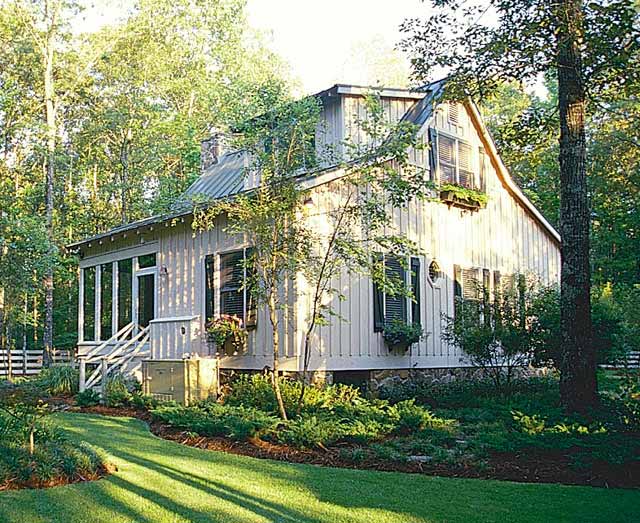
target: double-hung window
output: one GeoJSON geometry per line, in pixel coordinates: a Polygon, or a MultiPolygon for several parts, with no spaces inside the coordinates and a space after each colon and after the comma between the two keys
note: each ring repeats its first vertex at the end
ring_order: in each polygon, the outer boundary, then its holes
{"type": "Polygon", "coordinates": [[[206,306],[205,313],[208,321],[215,317],[217,313],[221,315],[235,316],[241,320],[246,327],[256,326],[256,309],[250,286],[252,278],[251,269],[248,262],[252,256],[253,249],[242,249],[235,251],[224,253],[218,256],[219,274],[217,304],[216,308],[216,280],[215,265],[216,259],[215,255],[208,255],[205,260],[206,306]]]}
{"type": "Polygon", "coordinates": [[[395,320],[420,324],[421,293],[420,288],[420,262],[418,258],[411,258],[408,272],[398,258],[388,255],[378,255],[384,269],[384,276],[394,285],[404,286],[408,288],[412,297],[408,297],[405,293],[390,294],[385,292],[379,285],[373,282],[373,302],[374,332],[382,332],[385,323],[395,320]]]}
{"type": "Polygon", "coordinates": [[[439,181],[442,185],[447,183],[460,185],[464,187],[472,189],[476,188],[474,165],[473,149],[469,143],[451,136],[438,133],[437,138],[432,146],[437,148],[437,154],[433,155],[438,159],[437,169],[439,181]]]}

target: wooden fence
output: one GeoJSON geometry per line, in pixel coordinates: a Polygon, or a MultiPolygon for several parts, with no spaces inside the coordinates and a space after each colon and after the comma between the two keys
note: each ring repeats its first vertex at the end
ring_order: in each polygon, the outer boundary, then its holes
{"type": "MultiPolygon", "coordinates": [[[[16,349],[10,350],[0,349],[0,375],[5,377],[10,375],[14,377],[35,375],[41,371],[43,364],[43,350],[30,350],[16,349]]],[[[54,350],[53,357],[54,363],[75,363],[74,355],[74,351],[68,350],[54,350]]]]}

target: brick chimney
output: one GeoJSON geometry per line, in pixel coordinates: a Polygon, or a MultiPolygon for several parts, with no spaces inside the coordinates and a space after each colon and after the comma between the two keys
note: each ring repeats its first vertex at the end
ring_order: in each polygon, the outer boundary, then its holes
{"type": "Polygon", "coordinates": [[[209,138],[201,141],[201,172],[205,171],[210,167],[218,162],[219,158],[225,153],[225,135],[221,130],[213,129],[209,138]]]}

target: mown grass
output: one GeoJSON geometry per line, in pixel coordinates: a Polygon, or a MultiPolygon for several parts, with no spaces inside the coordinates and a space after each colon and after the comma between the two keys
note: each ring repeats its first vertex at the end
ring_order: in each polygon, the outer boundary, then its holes
{"type": "Polygon", "coordinates": [[[0,492],[0,521],[8,523],[153,522],[221,522],[240,523],[269,522],[304,523],[347,522],[360,523],[462,521],[502,522],[593,521],[635,521],[640,503],[640,491],[516,483],[480,480],[451,479],[402,474],[327,468],[289,464],[195,449],[153,437],[142,422],[128,418],[113,418],[75,414],[63,414],[56,417],[72,436],[103,448],[120,470],[104,480],[48,489],[0,492]]]}

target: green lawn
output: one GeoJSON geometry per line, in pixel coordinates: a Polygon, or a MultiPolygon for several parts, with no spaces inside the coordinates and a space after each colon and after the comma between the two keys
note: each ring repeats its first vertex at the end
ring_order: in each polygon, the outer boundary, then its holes
{"type": "Polygon", "coordinates": [[[640,502],[640,491],[609,490],[585,487],[523,484],[505,482],[438,478],[405,474],[347,470],[287,464],[189,448],[153,437],[141,421],[127,418],[112,418],[75,414],[58,415],[63,426],[78,437],[106,450],[120,470],[105,480],[43,490],[0,492],[0,521],[22,523],[55,522],[67,523],[128,522],[152,523],[169,522],[286,522],[290,523],[351,522],[373,523],[384,522],[478,521],[487,522],[535,521],[540,522],[637,521],[640,502]]]}

